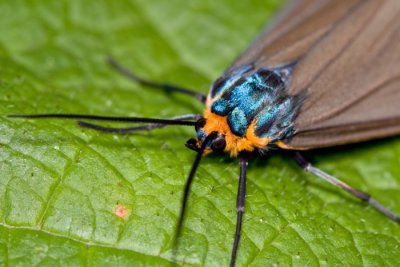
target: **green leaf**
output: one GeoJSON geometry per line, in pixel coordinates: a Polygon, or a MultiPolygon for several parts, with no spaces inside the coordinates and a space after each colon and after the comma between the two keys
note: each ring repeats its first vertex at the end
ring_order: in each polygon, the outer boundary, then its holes
{"type": "MultiPolygon", "coordinates": [[[[178,84],[206,92],[210,84],[251,41],[278,7],[280,1],[212,1],[146,0],[124,1],[35,1],[0,1],[0,114],[21,113],[78,113],[162,117],[201,112],[203,106],[186,96],[168,95],[133,84],[110,69],[104,61],[108,54],[144,77],[178,84]]],[[[119,136],[100,133],[77,127],[74,122],[62,120],[22,120],[0,117],[0,266],[169,266],[173,260],[172,245],[184,183],[195,154],[184,147],[184,142],[195,134],[193,128],[171,127],[148,133],[119,136]]],[[[249,167],[246,209],[237,265],[270,266],[366,265],[371,266],[397,266],[400,243],[400,227],[370,207],[328,184],[302,172],[289,158],[282,156],[253,160],[249,167]]],[[[192,187],[181,243],[176,260],[183,266],[228,266],[236,219],[235,207],[238,170],[238,161],[219,154],[204,158],[192,187]]],[[[400,138],[394,138],[361,145],[308,154],[318,167],[369,193],[394,212],[400,213],[400,138]]]]}

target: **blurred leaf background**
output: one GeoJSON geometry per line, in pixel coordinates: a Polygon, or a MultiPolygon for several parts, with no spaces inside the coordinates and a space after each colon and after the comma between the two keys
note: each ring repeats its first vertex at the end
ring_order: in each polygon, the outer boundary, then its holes
{"type": "MultiPolygon", "coordinates": [[[[201,112],[202,106],[188,97],[155,92],[131,83],[110,69],[105,62],[106,55],[112,55],[123,64],[146,78],[178,84],[206,93],[210,84],[251,41],[281,5],[280,1],[179,0],[69,1],[3,1],[0,5],[0,114],[21,113],[82,113],[106,115],[167,117],[182,114],[201,112]]],[[[0,117],[0,266],[169,266],[172,262],[172,244],[183,186],[195,155],[182,144],[195,133],[192,128],[172,127],[148,133],[120,136],[99,133],[77,127],[74,122],[55,120],[27,121],[0,117]]],[[[400,227],[374,210],[337,189],[304,173],[287,157],[277,155],[251,162],[248,177],[247,204],[237,265],[266,266],[307,266],[336,265],[397,266],[400,246],[400,227]]],[[[215,154],[204,159],[192,187],[181,247],[177,257],[178,265],[193,266],[228,266],[236,219],[235,207],[238,171],[237,160],[215,154]]],[[[371,143],[309,154],[318,167],[371,194],[395,212],[400,213],[400,138],[394,138],[371,143]]]]}

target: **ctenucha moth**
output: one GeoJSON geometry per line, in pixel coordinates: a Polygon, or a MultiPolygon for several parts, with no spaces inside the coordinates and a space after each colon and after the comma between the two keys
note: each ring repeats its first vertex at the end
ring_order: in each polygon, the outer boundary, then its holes
{"type": "Polygon", "coordinates": [[[80,126],[104,132],[125,134],[172,125],[195,126],[197,137],[187,141],[186,146],[197,153],[185,186],[176,237],[176,247],[179,247],[180,232],[185,219],[185,209],[192,182],[203,155],[218,151],[222,151],[239,158],[240,170],[237,198],[237,222],[229,265],[234,266],[239,246],[246,191],[246,174],[247,164],[251,157],[278,149],[292,151],[295,162],[305,170],[365,201],[392,220],[400,223],[400,218],[387,209],[368,194],[355,189],[336,178],[313,166],[298,151],[355,143],[400,134],[400,37],[400,0],[350,0],[346,1],[326,0],[302,0],[290,3],[252,45],[239,56],[220,78],[213,83],[207,96],[178,86],[153,82],[142,78],[124,68],[112,58],[109,62],[115,69],[128,78],[143,85],[171,92],[185,94],[198,100],[206,105],[203,113],[163,119],[128,117],[113,117],[73,114],[8,115],[12,118],[40,119],[49,118],[76,119],[80,126]],[[114,121],[144,124],[137,127],[112,128],[86,121],[114,121]]]}

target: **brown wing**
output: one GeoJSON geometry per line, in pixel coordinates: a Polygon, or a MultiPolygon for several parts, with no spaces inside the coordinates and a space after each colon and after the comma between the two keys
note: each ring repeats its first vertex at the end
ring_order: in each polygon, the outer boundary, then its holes
{"type": "Polygon", "coordinates": [[[307,91],[306,99],[295,122],[297,131],[293,137],[285,142],[290,149],[310,149],[349,143],[400,134],[400,0],[394,0],[305,0],[295,1],[283,11],[271,28],[265,32],[234,62],[233,67],[254,62],[256,68],[273,68],[297,61],[288,90],[289,94],[297,94],[303,90],[307,91]]]}

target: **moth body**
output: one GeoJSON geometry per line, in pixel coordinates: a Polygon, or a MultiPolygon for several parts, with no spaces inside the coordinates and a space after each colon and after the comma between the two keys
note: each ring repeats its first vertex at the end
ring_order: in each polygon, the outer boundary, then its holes
{"type": "MultiPolygon", "coordinates": [[[[245,66],[231,72],[231,74],[220,78],[213,84],[207,98],[205,111],[203,115],[204,119],[196,128],[197,136],[197,143],[195,148],[199,148],[206,137],[214,132],[225,139],[225,146],[223,150],[232,156],[236,156],[241,152],[251,152],[255,150],[266,150],[270,147],[280,145],[280,141],[291,136],[295,131],[294,121],[300,109],[304,94],[291,96],[287,94],[286,90],[288,83],[284,74],[290,71],[293,65],[275,70],[263,69],[255,70],[250,66],[245,66]]],[[[207,146],[205,152],[209,154],[212,150],[212,142],[207,146]]]]}

